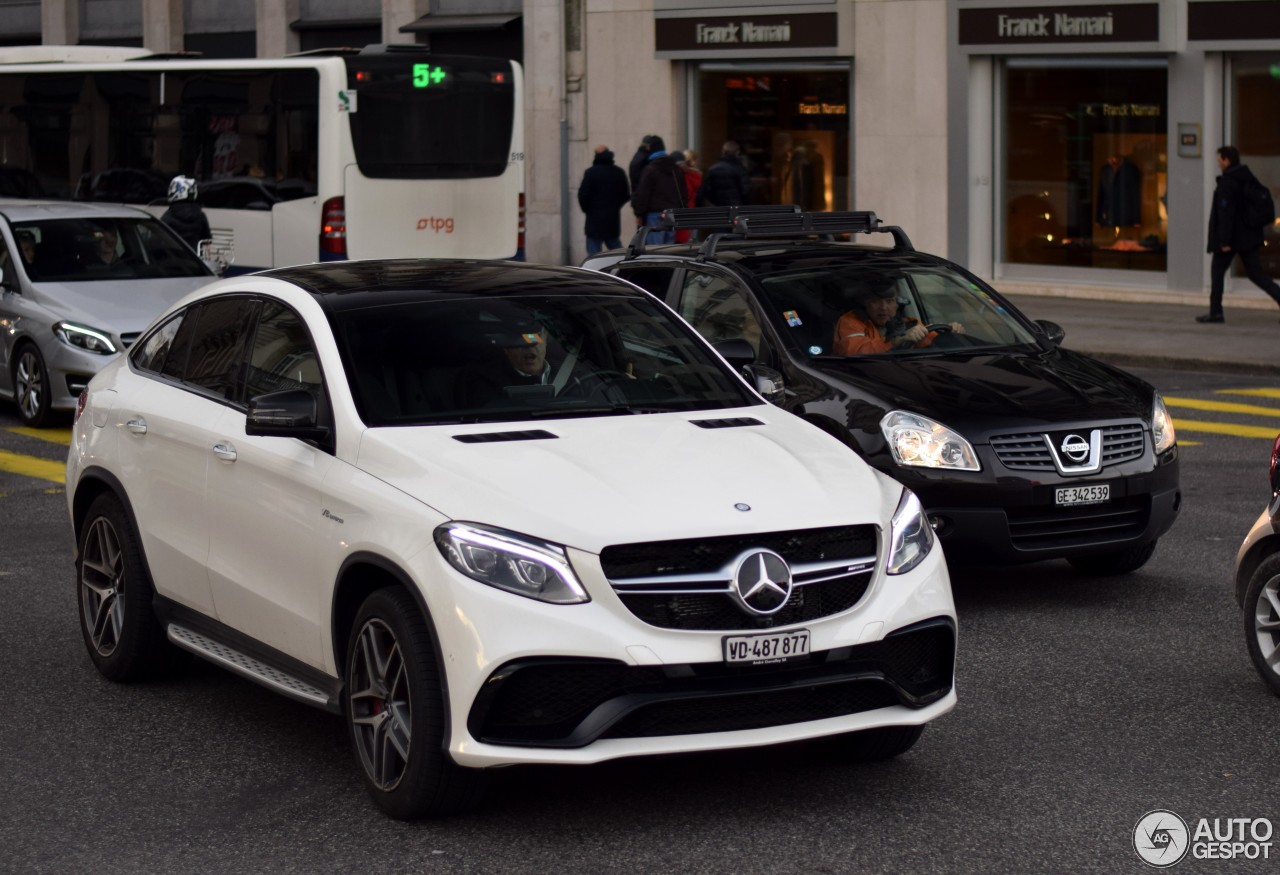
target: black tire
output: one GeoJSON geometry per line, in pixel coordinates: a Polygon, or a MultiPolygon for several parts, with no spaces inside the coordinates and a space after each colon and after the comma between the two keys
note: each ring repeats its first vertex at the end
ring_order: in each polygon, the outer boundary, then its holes
{"type": "Polygon", "coordinates": [[[27,426],[39,428],[47,425],[51,417],[51,381],[43,357],[35,344],[27,342],[20,347],[14,359],[12,372],[14,399],[20,417],[27,426]]]}
{"type": "Polygon", "coordinates": [[[344,709],[354,752],[372,800],[388,815],[402,820],[462,813],[474,809],[481,802],[489,779],[485,771],[457,766],[446,753],[444,734],[448,718],[442,678],[430,627],[409,593],[395,586],[372,592],[359,609],[349,635],[345,676],[344,709]]]}
{"type": "Polygon", "coordinates": [[[910,750],[920,739],[927,724],[882,727],[845,734],[824,740],[823,750],[830,758],[849,763],[863,763],[885,761],[896,757],[910,750]]]}
{"type": "Polygon", "coordinates": [[[1258,673],[1276,695],[1280,695],[1280,553],[1269,557],[1257,568],[1250,579],[1244,598],[1244,625],[1248,653],[1258,673]]]}
{"type": "Polygon", "coordinates": [[[81,630],[90,657],[101,674],[114,681],[124,682],[147,678],[172,676],[189,662],[190,655],[170,644],[153,610],[154,591],[135,530],[119,499],[110,493],[98,496],[90,506],[81,531],[76,563],[78,604],[81,630]]]}
{"type": "Polygon", "coordinates": [[[1143,566],[1152,557],[1158,541],[1152,541],[1112,552],[1069,558],[1070,564],[1080,573],[1091,576],[1114,576],[1130,573],[1143,566]]]}

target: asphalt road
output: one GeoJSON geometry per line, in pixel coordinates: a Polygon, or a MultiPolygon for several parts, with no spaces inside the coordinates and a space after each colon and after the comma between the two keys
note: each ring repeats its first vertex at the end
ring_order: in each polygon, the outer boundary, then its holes
{"type": "MultiPolygon", "coordinates": [[[[1182,517],[1145,569],[1125,579],[1095,580],[1076,576],[1065,563],[952,571],[960,622],[959,708],[930,727],[914,750],[890,763],[854,767],[830,762],[812,745],[628,761],[583,768],[523,767],[502,771],[483,810],[463,818],[407,824],[386,819],[366,800],[340,719],[290,702],[217,669],[200,664],[182,681],[131,686],[112,685],[92,669],[79,634],[64,495],[56,482],[11,472],[26,457],[60,460],[63,446],[6,428],[17,424],[9,407],[0,405],[0,657],[0,872],[147,872],[299,872],[579,873],[1146,872],[1133,849],[1134,826],[1151,809],[1170,809],[1194,826],[1198,818],[1280,818],[1280,764],[1274,739],[1280,704],[1256,676],[1245,653],[1241,619],[1230,590],[1233,552],[1266,501],[1269,439],[1180,427],[1185,503],[1182,517]]],[[[1170,404],[1176,420],[1280,431],[1280,398],[1222,395],[1221,388],[1280,388],[1280,379],[1141,371],[1170,397],[1211,408],[1170,404]],[[1233,402],[1277,409],[1274,415],[1212,408],[1233,402]]],[[[1275,872],[1277,861],[1188,859],[1175,872],[1275,872]]]]}

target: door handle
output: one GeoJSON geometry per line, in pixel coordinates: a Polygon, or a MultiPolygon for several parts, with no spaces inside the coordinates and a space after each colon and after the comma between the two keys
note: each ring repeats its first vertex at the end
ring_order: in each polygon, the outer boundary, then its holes
{"type": "Polygon", "coordinates": [[[212,450],[215,456],[222,460],[229,461],[235,461],[237,458],[237,452],[232,444],[223,440],[213,445],[212,450]]]}
{"type": "Polygon", "coordinates": [[[140,435],[146,435],[148,428],[145,419],[139,417],[128,420],[125,425],[130,433],[140,435]]]}

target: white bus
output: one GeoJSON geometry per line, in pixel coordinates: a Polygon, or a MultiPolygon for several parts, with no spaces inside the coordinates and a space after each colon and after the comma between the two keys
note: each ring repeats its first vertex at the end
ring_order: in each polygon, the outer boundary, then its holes
{"type": "Polygon", "coordinates": [[[150,55],[141,49],[40,46],[0,50],[0,196],[132,203],[162,214],[169,180],[178,174],[194,177],[216,240],[234,248],[232,273],[317,261],[387,257],[523,258],[524,166],[521,65],[506,59],[432,55],[419,46],[383,45],[274,59],[208,60],[150,55]]]}

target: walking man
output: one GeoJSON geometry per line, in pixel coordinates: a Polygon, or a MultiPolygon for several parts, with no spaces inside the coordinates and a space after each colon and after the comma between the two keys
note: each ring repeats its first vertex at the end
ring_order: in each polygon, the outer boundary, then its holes
{"type": "Polygon", "coordinates": [[[604,145],[598,145],[595,150],[593,165],[585,171],[577,195],[579,204],[585,215],[586,250],[588,255],[595,255],[603,248],[615,249],[621,247],[620,234],[621,230],[620,209],[631,200],[626,172],[616,166],[613,152],[604,145]]]}
{"type": "Polygon", "coordinates": [[[1250,280],[1280,305],[1280,287],[1262,268],[1259,250],[1263,243],[1264,225],[1250,224],[1244,212],[1245,193],[1258,182],[1248,167],[1239,163],[1239,150],[1233,146],[1223,146],[1217,150],[1217,160],[1222,173],[1217,179],[1208,225],[1208,251],[1212,254],[1210,308],[1208,313],[1195,318],[1200,323],[1224,323],[1223,298],[1225,277],[1235,257],[1239,255],[1250,280]]]}

